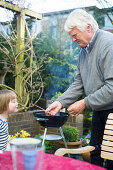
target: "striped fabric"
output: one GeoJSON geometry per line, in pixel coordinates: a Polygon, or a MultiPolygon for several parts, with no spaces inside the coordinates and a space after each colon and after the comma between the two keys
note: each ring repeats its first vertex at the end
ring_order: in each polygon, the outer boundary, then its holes
{"type": "Polygon", "coordinates": [[[0,118],[0,150],[6,150],[8,141],[8,134],[9,136],[8,131],[8,122],[6,121],[2,121],[0,118]]]}

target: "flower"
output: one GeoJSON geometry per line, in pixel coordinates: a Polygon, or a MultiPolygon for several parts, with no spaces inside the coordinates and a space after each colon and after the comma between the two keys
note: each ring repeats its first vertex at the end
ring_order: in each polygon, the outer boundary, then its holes
{"type": "Polygon", "coordinates": [[[9,135],[9,139],[15,138],[18,137],[25,137],[32,136],[26,131],[22,130],[19,132],[15,133],[15,135],[9,135]]]}
{"type": "Polygon", "coordinates": [[[88,146],[90,142],[91,135],[90,131],[85,137],[85,135],[81,138],[82,144],[82,146],[88,146]]]}

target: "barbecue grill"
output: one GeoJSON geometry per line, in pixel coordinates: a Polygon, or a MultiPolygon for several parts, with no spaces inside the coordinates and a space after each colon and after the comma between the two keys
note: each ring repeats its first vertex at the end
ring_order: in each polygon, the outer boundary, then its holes
{"type": "Polygon", "coordinates": [[[35,117],[35,119],[39,121],[40,125],[46,128],[58,128],[62,126],[67,120],[69,116],[69,113],[62,112],[58,112],[55,116],[51,116],[47,114],[43,111],[39,111],[35,110],[37,111],[33,111],[33,113],[35,117]]]}
{"type": "Polygon", "coordinates": [[[42,140],[43,138],[42,146],[44,143],[46,138],[46,140],[56,140],[63,139],[65,147],[67,148],[67,146],[63,132],[61,127],[67,120],[69,116],[69,113],[63,112],[58,112],[55,116],[51,116],[45,113],[44,111],[40,110],[34,110],[33,113],[36,120],[38,120],[38,122],[39,122],[41,126],[45,127],[44,135],[41,136],[42,140]],[[56,135],[46,135],[48,127],[49,128],[59,128],[61,135],[62,136],[56,135]]]}

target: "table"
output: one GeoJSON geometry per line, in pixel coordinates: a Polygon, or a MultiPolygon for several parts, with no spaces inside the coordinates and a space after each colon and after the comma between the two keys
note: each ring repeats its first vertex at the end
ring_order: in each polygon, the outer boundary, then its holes
{"type": "MultiPolygon", "coordinates": [[[[86,162],[71,158],[67,157],[56,156],[56,155],[44,153],[44,157],[43,166],[42,170],[106,170],[103,168],[95,165],[89,164],[91,163],[86,162]]],[[[13,165],[12,160],[11,151],[3,151],[2,155],[1,153],[0,156],[0,170],[13,170],[13,165]]]]}

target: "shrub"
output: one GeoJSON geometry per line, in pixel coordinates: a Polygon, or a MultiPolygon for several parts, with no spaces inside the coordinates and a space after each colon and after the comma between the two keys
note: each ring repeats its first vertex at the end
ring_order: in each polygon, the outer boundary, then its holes
{"type": "MultiPolygon", "coordinates": [[[[45,144],[45,151],[46,153],[50,153],[51,154],[54,147],[54,143],[53,145],[51,141],[47,141],[47,139],[44,144],[45,144]]],[[[37,136],[36,134],[34,138],[36,138],[42,140],[40,138],[41,134],[37,134],[37,136]]]]}
{"type": "Polygon", "coordinates": [[[79,131],[77,127],[69,126],[65,126],[62,128],[66,141],[69,142],[75,142],[79,140],[79,131]]]}

